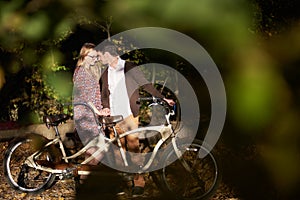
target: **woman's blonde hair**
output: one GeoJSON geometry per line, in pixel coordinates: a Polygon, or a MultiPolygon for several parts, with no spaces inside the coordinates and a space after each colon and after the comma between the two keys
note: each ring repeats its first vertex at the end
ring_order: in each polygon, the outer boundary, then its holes
{"type": "Polygon", "coordinates": [[[92,43],[85,43],[82,47],[80,51],[80,53],[76,66],[75,70],[74,75],[75,76],[80,67],[84,67],[86,71],[90,74],[91,74],[98,82],[101,76],[101,73],[103,65],[99,62],[95,63],[91,65],[92,64],[88,64],[85,62],[85,58],[95,47],[96,46],[92,43]]]}
{"type": "Polygon", "coordinates": [[[80,51],[79,57],[76,65],[76,68],[81,66],[84,60],[85,56],[87,56],[90,51],[91,51],[95,48],[95,44],[91,43],[85,43],[82,47],[80,51]]]}

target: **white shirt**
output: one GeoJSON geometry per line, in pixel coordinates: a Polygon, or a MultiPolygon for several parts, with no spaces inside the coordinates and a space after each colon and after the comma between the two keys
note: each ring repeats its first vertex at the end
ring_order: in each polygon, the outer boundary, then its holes
{"type": "Polygon", "coordinates": [[[125,65],[125,61],[120,58],[118,58],[118,62],[116,66],[116,68],[109,66],[108,71],[108,85],[110,93],[109,100],[110,98],[110,107],[111,115],[121,115],[125,118],[132,114],[130,107],[129,99],[126,86],[124,69],[125,65]]]}

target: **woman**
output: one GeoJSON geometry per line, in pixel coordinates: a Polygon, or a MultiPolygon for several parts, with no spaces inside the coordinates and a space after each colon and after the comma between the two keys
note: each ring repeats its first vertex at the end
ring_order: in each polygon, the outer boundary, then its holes
{"type": "MultiPolygon", "coordinates": [[[[102,109],[99,79],[101,75],[101,66],[99,62],[97,50],[94,50],[95,45],[91,43],[85,43],[81,48],[79,57],[74,73],[73,78],[74,86],[73,95],[73,99],[74,103],[78,102],[83,103],[92,103],[96,108],[95,112],[99,115],[109,115],[110,113],[109,109],[102,109]]],[[[75,127],[80,138],[84,146],[92,139],[99,134],[98,127],[96,122],[92,111],[88,107],[80,105],[76,105],[78,106],[74,106],[74,115],[75,127]]],[[[87,157],[95,151],[95,147],[87,151],[87,157]]],[[[99,159],[94,159],[88,164],[97,164],[99,161],[99,159]]]]}

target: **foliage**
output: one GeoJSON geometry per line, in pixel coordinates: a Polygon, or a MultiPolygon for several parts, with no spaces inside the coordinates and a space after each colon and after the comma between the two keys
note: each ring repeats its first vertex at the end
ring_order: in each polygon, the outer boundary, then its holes
{"type": "MultiPolygon", "coordinates": [[[[296,186],[299,182],[299,172],[294,168],[286,166],[300,166],[299,157],[299,136],[296,122],[300,115],[299,107],[299,58],[300,48],[299,37],[300,33],[299,24],[300,18],[297,9],[299,9],[299,2],[294,0],[290,1],[260,0],[239,1],[229,0],[220,1],[216,0],[206,0],[200,1],[194,0],[187,2],[178,0],[162,1],[158,3],[149,0],[139,1],[125,0],[121,2],[111,2],[103,11],[107,13],[114,13],[115,26],[119,27],[119,31],[137,27],[150,26],[164,27],[180,31],[187,34],[202,44],[212,57],[221,71],[225,84],[228,101],[227,123],[222,137],[232,146],[238,147],[252,142],[260,147],[259,152],[266,172],[274,182],[274,186],[279,193],[288,193],[295,190],[296,186]],[[285,173],[281,172],[285,169],[285,173]]],[[[197,86],[197,80],[202,78],[196,75],[193,84],[197,86]]]]}
{"type": "MultiPolygon", "coordinates": [[[[20,120],[28,120],[26,123],[37,121],[40,121],[42,116],[46,115],[56,114],[61,112],[61,103],[69,102],[71,97],[62,95],[48,82],[47,83],[47,79],[49,79],[50,75],[44,75],[40,67],[35,67],[30,70],[32,71],[25,77],[24,85],[25,84],[24,88],[21,94],[17,97],[10,100],[10,107],[11,112],[20,110],[20,115],[22,116],[15,115],[10,118],[15,121],[20,117],[19,121],[20,120]],[[33,117],[33,119],[28,116],[29,113],[33,117]]],[[[55,70],[59,70],[59,72],[67,70],[64,66],[58,66],[55,70]]],[[[53,74],[54,78],[58,75],[53,74]]],[[[69,87],[66,84],[65,87],[69,87]]]]}
{"type": "MultiPolygon", "coordinates": [[[[196,40],[207,50],[218,66],[224,80],[228,99],[227,123],[223,135],[224,140],[230,145],[236,147],[253,141],[260,147],[259,152],[264,174],[267,173],[274,182],[275,191],[282,187],[285,192],[292,190],[300,176],[297,170],[300,165],[298,123],[300,114],[299,63],[300,48],[299,37],[300,33],[299,24],[299,3],[295,0],[288,1],[278,0],[243,0],[239,1],[229,0],[192,0],[188,2],[179,0],[158,1],[154,3],[150,0],[97,1],[67,0],[39,1],[12,0],[14,1],[0,1],[0,68],[1,106],[9,104],[5,95],[8,94],[12,103],[12,108],[20,108],[23,102],[38,113],[43,101],[53,103],[68,97],[67,85],[71,82],[71,66],[65,52],[75,52],[71,60],[77,55],[78,50],[84,41],[91,40],[96,41],[108,37],[112,34],[133,28],[147,26],[163,27],[173,29],[184,33],[196,40]],[[17,76],[25,69],[33,73],[27,76],[26,88],[20,89],[17,96],[11,81],[10,76],[17,76]],[[89,32],[94,32],[89,35],[79,33],[78,26],[82,26],[89,32]],[[10,91],[4,88],[11,83],[10,91]],[[292,166],[282,174],[287,165],[292,166]],[[59,66],[66,66],[60,70],[56,71],[59,66]],[[106,16],[112,16],[114,20],[112,26],[112,18],[106,16]],[[104,19],[108,19],[107,23],[103,23],[104,19]]],[[[199,102],[203,101],[203,96],[208,96],[198,87],[201,77],[195,75],[185,62],[175,68],[188,75],[195,89],[199,94],[199,102]]],[[[139,53],[131,55],[135,60],[142,61],[145,57],[139,53]]],[[[207,102],[201,111],[210,109],[210,102],[207,102]]],[[[120,46],[125,45],[126,41],[116,41],[120,46]]],[[[160,57],[157,61],[164,62],[166,58],[160,57]]],[[[25,78],[17,77],[20,83],[25,78]]],[[[148,71],[150,77],[152,72],[148,71]]]]}
{"type": "MultiPolygon", "coordinates": [[[[1,108],[3,113],[8,112],[11,120],[16,120],[21,118],[28,122],[33,121],[39,121],[44,114],[52,114],[59,112],[60,108],[54,105],[71,100],[72,86],[72,66],[68,66],[64,63],[68,52],[62,52],[64,48],[63,44],[74,32],[78,26],[87,25],[95,25],[103,30],[107,28],[108,34],[110,29],[108,24],[112,23],[108,19],[105,27],[97,20],[92,16],[98,12],[89,15],[85,13],[85,9],[92,10],[94,6],[93,2],[88,1],[82,6],[82,1],[32,1],[17,0],[13,1],[0,1],[0,54],[1,58],[0,63],[0,89],[4,88],[0,94],[3,95],[7,93],[7,98],[1,98],[1,108]],[[18,87],[11,83],[5,81],[11,79],[11,77],[16,77],[20,83],[18,87]],[[8,90],[15,91],[12,93],[4,92],[8,90]]],[[[73,53],[73,58],[77,56],[78,52],[79,40],[77,45],[66,50],[73,53]]],[[[9,120],[6,114],[1,116],[2,120],[9,120]]]]}

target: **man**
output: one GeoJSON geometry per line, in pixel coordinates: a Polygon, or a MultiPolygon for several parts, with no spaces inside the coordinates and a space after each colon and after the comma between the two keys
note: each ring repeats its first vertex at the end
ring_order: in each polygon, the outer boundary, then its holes
{"type": "MultiPolygon", "coordinates": [[[[139,89],[141,88],[155,97],[165,98],[158,90],[156,90],[153,86],[144,76],[142,72],[138,69],[134,63],[123,60],[119,57],[115,46],[111,45],[106,45],[101,51],[103,55],[100,58],[103,64],[107,64],[108,68],[103,73],[100,79],[101,96],[103,108],[109,108],[112,115],[122,115],[125,119],[118,124],[124,132],[138,128],[138,123],[139,105],[137,101],[139,97],[139,89]]],[[[127,147],[128,151],[135,153],[136,157],[132,156],[131,159],[133,163],[142,165],[142,162],[139,158],[138,153],[140,153],[138,135],[133,134],[126,137],[127,147]]],[[[138,195],[143,194],[145,182],[142,175],[139,175],[134,178],[134,186],[132,192],[133,195],[138,195]]],[[[174,105],[174,101],[170,99],[165,99],[170,105],[174,105]]]]}

